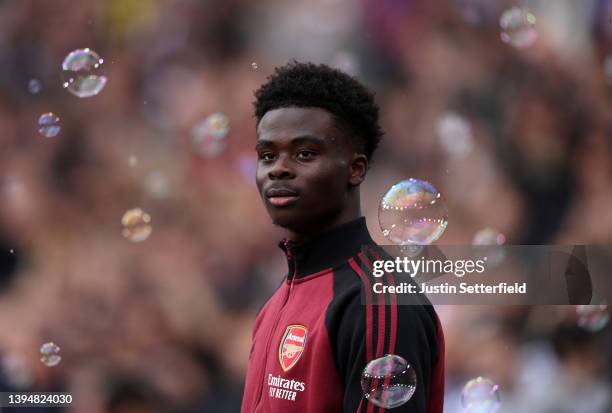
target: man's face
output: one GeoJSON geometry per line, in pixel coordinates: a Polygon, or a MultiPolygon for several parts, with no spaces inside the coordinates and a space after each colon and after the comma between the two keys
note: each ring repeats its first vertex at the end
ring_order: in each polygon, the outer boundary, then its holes
{"type": "Polygon", "coordinates": [[[346,206],[349,182],[351,151],[344,135],[335,127],[331,113],[321,108],[306,108],[288,107],[268,111],[261,120],[257,129],[258,138],[256,148],[258,158],[256,180],[259,191],[267,211],[275,224],[287,229],[299,231],[322,225],[338,216],[346,206]]]}

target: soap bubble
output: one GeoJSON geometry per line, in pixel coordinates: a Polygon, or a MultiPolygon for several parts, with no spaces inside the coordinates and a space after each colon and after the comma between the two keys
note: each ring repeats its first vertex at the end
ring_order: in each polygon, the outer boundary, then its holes
{"type": "Polygon", "coordinates": [[[41,114],[38,120],[39,130],[38,128],[39,133],[48,138],[57,136],[61,129],[60,122],[60,118],[52,112],[41,114]]]}
{"type": "Polygon", "coordinates": [[[30,80],[28,83],[28,89],[29,93],[34,94],[36,94],[40,92],[41,88],[41,84],[39,80],[37,79],[30,79],[30,80]]]}
{"type": "Polygon", "coordinates": [[[592,332],[596,332],[602,330],[608,323],[610,316],[608,310],[608,306],[604,303],[599,305],[580,305],[576,307],[576,310],[578,318],[578,326],[592,332]]]}
{"type": "Polygon", "coordinates": [[[158,199],[164,199],[169,197],[171,188],[169,180],[167,176],[163,173],[159,171],[150,171],[145,178],[144,186],[147,193],[152,197],[158,199]]]}
{"type": "Polygon", "coordinates": [[[68,90],[71,94],[81,98],[91,97],[96,95],[103,89],[107,82],[107,77],[102,74],[103,59],[95,52],[86,47],[85,49],[78,49],[71,52],[67,55],[62,64],[62,77],[63,87],[68,90]]]}
{"type": "Polygon", "coordinates": [[[397,245],[415,244],[420,245],[427,245],[437,240],[444,232],[448,224],[447,208],[439,191],[428,182],[411,178],[393,185],[386,193],[379,204],[379,223],[384,236],[397,245]]]}
{"type": "Polygon", "coordinates": [[[226,136],[229,131],[229,118],[222,113],[216,112],[207,117],[204,121],[204,123],[206,126],[206,131],[213,136],[217,138],[222,138],[226,136]]]}
{"type": "Polygon", "coordinates": [[[203,156],[210,158],[218,156],[225,150],[227,143],[225,139],[229,131],[229,118],[223,114],[218,112],[212,114],[194,125],[191,130],[191,140],[192,146],[195,152],[203,156]]]}
{"type": "Polygon", "coordinates": [[[473,239],[473,245],[501,245],[505,244],[506,239],[504,235],[498,231],[490,227],[486,227],[476,233],[473,239]]]}
{"type": "Polygon", "coordinates": [[[506,255],[505,247],[500,247],[505,244],[506,238],[504,234],[490,227],[486,227],[478,231],[474,236],[472,241],[472,245],[476,246],[476,254],[477,258],[482,258],[486,257],[489,268],[495,266],[502,262],[506,255]]]}
{"type": "Polygon", "coordinates": [[[60,347],[56,344],[52,342],[47,342],[42,345],[40,349],[40,361],[48,367],[52,367],[58,365],[61,360],[61,356],[59,355],[60,347]]]}
{"type": "Polygon", "coordinates": [[[499,386],[489,379],[482,377],[478,377],[467,382],[462,391],[461,396],[461,402],[465,413],[493,413],[497,411],[501,404],[501,401],[499,391],[499,386]]]}
{"type": "Polygon", "coordinates": [[[533,44],[537,37],[537,33],[535,29],[536,18],[534,14],[525,9],[518,7],[512,7],[504,12],[500,18],[500,26],[502,31],[500,36],[502,41],[518,49],[525,48],[533,44]]]}
{"type": "Polygon", "coordinates": [[[370,361],[366,366],[362,373],[361,380],[361,385],[365,398],[372,403],[380,407],[391,409],[399,406],[407,402],[413,395],[416,389],[417,380],[414,368],[404,359],[397,355],[388,354],[380,358],[370,361]]]}
{"type": "Polygon", "coordinates": [[[148,238],[152,231],[151,220],[150,215],[139,208],[134,208],[125,212],[121,220],[121,222],[124,228],[122,233],[125,238],[133,242],[142,242],[148,238]]]}
{"type": "Polygon", "coordinates": [[[451,112],[447,112],[438,118],[436,126],[437,133],[441,146],[448,155],[459,157],[464,157],[472,151],[474,144],[472,136],[472,130],[469,122],[463,117],[456,113],[451,112]]]}

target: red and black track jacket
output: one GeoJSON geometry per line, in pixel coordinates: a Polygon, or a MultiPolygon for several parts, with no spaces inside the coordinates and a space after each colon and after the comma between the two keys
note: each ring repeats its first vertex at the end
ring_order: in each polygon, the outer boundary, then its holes
{"type": "MultiPolygon", "coordinates": [[[[423,305],[397,305],[395,296],[372,293],[372,283],[376,280],[371,273],[372,260],[380,258],[385,253],[372,240],[367,229],[365,218],[361,217],[324,233],[312,240],[298,245],[286,239],[278,244],[286,253],[289,269],[287,277],[265,305],[256,318],[242,407],[242,413],[343,412],[377,413],[385,411],[364,399],[360,383],[362,370],[369,361],[387,354],[396,354],[407,360],[416,369],[417,385],[415,393],[407,403],[391,410],[392,412],[431,413],[442,413],[444,389],[444,340],[441,326],[434,309],[422,295],[423,305]]],[[[387,284],[394,282],[392,274],[385,274],[387,284]]]]}

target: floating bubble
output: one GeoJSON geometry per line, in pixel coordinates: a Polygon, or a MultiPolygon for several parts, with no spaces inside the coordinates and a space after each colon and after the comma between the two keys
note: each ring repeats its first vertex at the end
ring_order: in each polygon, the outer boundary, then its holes
{"type": "Polygon", "coordinates": [[[14,253],[14,249],[10,249],[10,253],[13,254],[14,253]]]}
{"type": "Polygon", "coordinates": [[[59,355],[60,347],[56,344],[52,342],[47,342],[42,345],[40,349],[40,361],[48,367],[52,367],[58,365],[61,360],[61,356],[59,355]]]}
{"type": "Polygon", "coordinates": [[[463,117],[458,114],[451,112],[446,112],[439,117],[436,125],[437,135],[441,145],[447,154],[458,157],[464,157],[472,151],[474,145],[470,123],[463,117]]]}
{"type": "Polygon", "coordinates": [[[537,32],[535,28],[536,18],[534,14],[523,8],[517,7],[513,7],[501,13],[500,22],[501,32],[500,36],[502,41],[518,49],[529,47],[534,43],[537,38],[537,32]]]}
{"type": "Polygon", "coordinates": [[[372,403],[380,407],[391,409],[399,406],[407,402],[413,395],[416,389],[417,381],[416,374],[413,367],[404,359],[397,355],[388,354],[380,358],[370,361],[366,366],[362,373],[361,380],[361,385],[365,398],[372,403]]]}
{"type": "Polygon", "coordinates": [[[505,235],[498,231],[487,226],[486,228],[482,229],[475,234],[472,241],[472,245],[476,246],[475,251],[476,258],[483,260],[486,256],[488,267],[493,267],[498,265],[502,262],[506,255],[505,248],[501,246],[504,245],[506,241],[505,235]]]}
{"type": "Polygon", "coordinates": [[[191,140],[192,146],[195,152],[203,156],[211,158],[219,155],[225,150],[227,143],[225,139],[229,130],[229,118],[223,114],[218,112],[212,114],[195,124],[191,130],[191,140]]]}
{"type": "Polygon", "coordinates": [[[61,129],[60,122],[60,118],[52,112],[41,114],[38,120],[39,130],[38,128],[39,133],[48,138],[57,136],[61,129]]]}
{"type": "Polygon", "coordinates": [[[148,238],[152,231],[151,220],[150,215],[139,208],[134,208],[125,212],[121,220],[122,224],[124,228],[122,233],[125,238],[133,242],[142,242],[148,238]]]}
{"type": "Polygon", "coordinates": [[[88,48],[83,49],[78,49],[71,52],[67,55],[62,64],[62,77],[63,87],[68,90],[71,94],[81,98],[91,97],[97,95],[105,86],[107,82],[107,78],[102,72],[103,60],[96,52],[88,48]]]}
{"type": "Polygon", "coordinates": [[[147,174],[144,185],[147,192],[151,197],[158,199],[164,199],[168,197],[170,193],[170,184],[168,179],[166,175],[159,171],[152,171],[147,174]]]}
{"type": "Polygon", "coordinates": [[[214,136],[220,138],[225,137],[229,131],[229,118],[225,115],[221,113],[217,112],[212,114],[205,119],[205,124],[206,122],[208,132],[214,136]]]}
{"type": "Polygon", "coordinates": [[[467,382],[461,392],[461,403],[464,413],[494,413],[501,405],[501,399],[499,393],[499,386],[491,380],[484,377],[478,377],[467,382]]]}
{"type": "Polygon", "coordinates": [[[251,68],[255,70],[258,69],[258,64],[256,62],[252,62],[251,64],[251,68]]]}
{"type": "Polygon", "coordinates": [[[37,79],[30,79],[30,80],[28,83],[28,89],[29,93],[34,94],[36,94],[40,92],[41,88],[41,84],[39,80],[37,79]]]}
{"type": "Polygon", "coordinates": [[[486,227],[476,233],[473,239],[472,244],[477,246],[494,245],[501,245],[505,244],[506,239],[504,235],[498,231],[490,227],[486,227]]]}
{"type": "Polygon", "coordinates": [[[576,307],[576,310],[578,318],[578,326],[592,332],[597,332],[603,329],[607,324],[610,317],[607,304],[601,304],[599,305],[580,305],[576,307]]]}
{"type": "Polygon", "coordinates": [[[478,377],[467,382],[462,391],[461,396],[461,401],[464,413],[493,413],[497,411],[501,404],[501,400],[499,390],[499,386],[489,379],[482,377],[478,377]]]}
{"type": "Polygon", "coordinates": [[[428,245],[437,240],[444,232],[448,224],[447,208],[439,191],[428,182],[411,178],[393,185],[382,198],[379,207],[379,222],[383,235],[395,244],[400,245],[416,244],[421,245],[428,245]]]}

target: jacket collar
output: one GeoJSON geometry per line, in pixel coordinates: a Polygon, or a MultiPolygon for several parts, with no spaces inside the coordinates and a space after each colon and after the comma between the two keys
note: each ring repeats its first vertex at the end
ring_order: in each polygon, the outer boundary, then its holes
{"type": "Polygon", "coordinates": [[[298,278],[319,272],[325,269],[336,267],[361,251],[363,246],[374,244],[366,225],[365,217],[361,217],[326,231],[305,242],[297,243],[286,238],[281,240],[278,245],[285,253],[288,264],[288,278],[298,278]]]}

